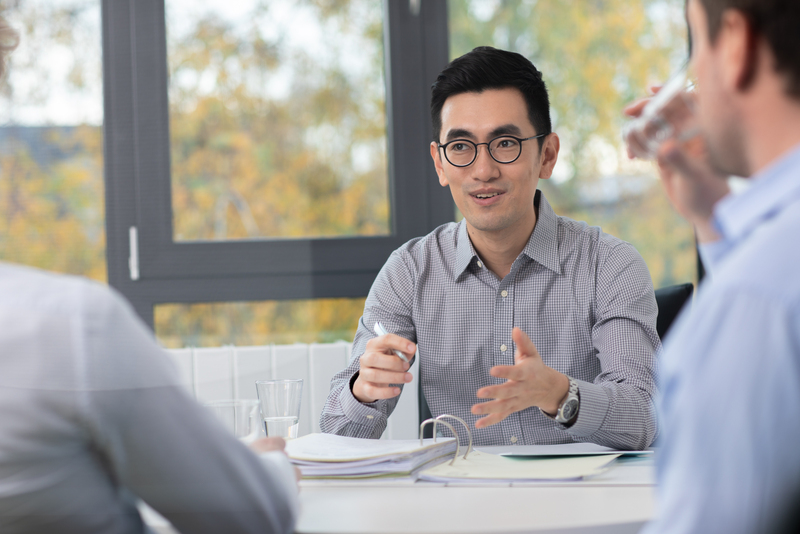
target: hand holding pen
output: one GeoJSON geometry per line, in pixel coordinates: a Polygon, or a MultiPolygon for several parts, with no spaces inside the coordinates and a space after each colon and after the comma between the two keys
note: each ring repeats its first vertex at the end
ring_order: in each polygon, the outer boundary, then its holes
{"type": "Polygon", "coordinates": [[[392,398],[398,396],[402,390],[397,385],[411,382],[413,378],[411,374],[407,372],[410,366],[410,357],[416,353],[416,345],[408,340],[394,334],[387,333],[380,323],[375,323],[375,330],[377,337],[370,340],[367,344],[365,352],[361,355],[359,374],[352,387],[352,392],[356,399],[363,403],[371,403],[377,400],[392,398]]]}

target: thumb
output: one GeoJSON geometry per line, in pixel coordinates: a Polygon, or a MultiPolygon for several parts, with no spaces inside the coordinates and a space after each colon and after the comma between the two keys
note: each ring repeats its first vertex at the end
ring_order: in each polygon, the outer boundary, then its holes
{"type": "Polygon", "coordinates": [[[512,329],[512,338],[516,345],[515,358],[515,362],[521,361],[527,358],[541,358],[534,343],[530,339],[527,334],[517,327],[512,329]]]}

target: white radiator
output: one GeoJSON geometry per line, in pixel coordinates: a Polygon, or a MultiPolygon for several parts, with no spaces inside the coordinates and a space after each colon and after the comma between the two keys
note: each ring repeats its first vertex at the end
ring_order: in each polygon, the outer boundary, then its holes
{"type": "MultiPolygon", "coordinates": [[[[347,366],[350,358],[351,344],[343,341],[329,344],[306,344],[236,347],[169,349],[169,353],[178,367],[184,385],[200,403],[226,399],[257,399],[255,381],[259,379],[281,379],[300,378],[304,379],[299,435],[320,431],[319,418],[328,394],[331,376],[347,366]]],[[[414,382],[405,385],[397,406],[390,418],[385,432],[382,437],[388,439],[414,439],[418,437],[418,364],[416,360],[410,371],[414,376],[414,382]]]]}

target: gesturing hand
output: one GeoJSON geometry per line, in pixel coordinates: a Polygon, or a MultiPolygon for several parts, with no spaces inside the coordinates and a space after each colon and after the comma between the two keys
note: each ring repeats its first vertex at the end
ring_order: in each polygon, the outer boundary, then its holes
{"type": "Polygon", "coordinates": [[[476,428],[483,428],[500,422],[512,413],[536,406],[548,413],[554,414],[569,390],[569,380],[567,376],[545,365],[532,341],[520,328],[513,328],[512,336],[517,348],[515,354],[515,366],[495,366],[490,371],[491,376],[508,379],[504,384],[483,387],[476,392],[477,398],[489,398],[494,400],[473,405],[472,414],[488,414],[476,422],[476,428]]]}
{"type": "Polygon", "coordinates": [[[360,366],[359,375],[352,387],[353,394],[361,403],[370,403],[380,399],[392,398],[400,394],[400,388],[392,385],[411,382],[412,376],[408,371],[410,364],[402,361],[397,355],[393,354],[392,350],[398,350],[404,353],[410,360],[416,351],[415,345],[409,341],[394,334],[387,334],[371,339],[366,346],[366,350],[360,358],[360,366]]]}

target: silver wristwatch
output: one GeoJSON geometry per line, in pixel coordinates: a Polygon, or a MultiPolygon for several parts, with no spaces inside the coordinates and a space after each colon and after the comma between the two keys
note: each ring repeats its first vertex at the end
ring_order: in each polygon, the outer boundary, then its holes
{"type": "Polygon", "coordinates": [[[566,399],[559,405],[556,415],[554,417],[541,410],[543,414],[559,423],[564,424],[568,423],[575,418],[578,412],[580,404],[580,400],[578,394],[578,386],[576,381],[572,378],[568,376],[569,382],[569,388],[566,399]]]}

